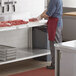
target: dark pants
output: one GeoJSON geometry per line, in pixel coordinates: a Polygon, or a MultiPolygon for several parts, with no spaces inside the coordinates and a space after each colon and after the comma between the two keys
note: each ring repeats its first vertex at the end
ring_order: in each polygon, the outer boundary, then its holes
{"type": "Polygon", "coordinates": [[[51,58],[52,65],[55,65],[55,50],[54,43],[61,43],[62,41],[62,37],[61,33],[62,29],[61,27],[57,27],[56,31],[55,40],[56,41],[50,41],[50,46],[51,58]]]}

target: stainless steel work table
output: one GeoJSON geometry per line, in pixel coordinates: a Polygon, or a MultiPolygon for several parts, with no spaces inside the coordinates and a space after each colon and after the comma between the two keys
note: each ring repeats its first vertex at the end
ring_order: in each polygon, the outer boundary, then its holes
{"type": "MultiPolygon", "coordinates": [[[[46,49],[33,49],[35,50],[31,49],[26,49],[22,48],[24,49],[18,49],[16,59],[11,60],[7,61],[0,61],[0,65],[6,64],[10,63],[24,60],[33,58],[42,56],[50,54],[50,51],[46,49]]],[[[42,26],[46,24],[47,20],[40,20],[42,21],[34,22],[30,22],[27,24],[20,25],[16,26],[6,27],[0,27],[0,31],[7,31],[21,29],[26,28],[30,28],[38,26],[42,26]]]]}

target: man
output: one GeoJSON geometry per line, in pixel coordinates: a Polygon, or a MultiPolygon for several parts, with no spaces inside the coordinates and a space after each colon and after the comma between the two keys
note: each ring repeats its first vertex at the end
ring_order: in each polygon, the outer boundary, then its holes
{"type": "MultiPolygon", "coordinates": [[[[62,42],[62,38],[61,33],[63,25],[62,20],[62,14],[63,10],[62,7],[63,3],[62,5],[62,0],[50,0],[48,7],[41,15],[36,18],[39,20],[43,18],[48,18],[49,21],[49,17],[52,18],[57,18],[58,19],[57,24],[55,35],[55,40],[48,39],[50,40],[50,48],[51,56],[51,60],[52,62],[50,66],[47,66],[48,69],[54,69],[55,67],[55,51],[54,42],[58,43],[62,42]]],[[[48,34],[50,34],[49,31],[48,34]]],[[[55,22],[55,21],[54,20],[54,22],[55,22]]],[[[51,25],[50,24],[50,26],[51,26],[51,25]]],[[[51,28],[50,29],[51,31],[51,28]]]]}

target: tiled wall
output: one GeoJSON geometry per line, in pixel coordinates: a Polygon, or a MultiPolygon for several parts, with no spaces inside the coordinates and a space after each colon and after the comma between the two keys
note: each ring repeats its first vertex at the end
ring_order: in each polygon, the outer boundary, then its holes
{"type": "Polygon", "coordinates": [[[42,13],[44,9],[44,0],[17,0],[16,9],[16,14],[15,12],[12,16],[12,19],[17,18],[23,18],[24,19],[25,18],[36,17],[42,13]]]}

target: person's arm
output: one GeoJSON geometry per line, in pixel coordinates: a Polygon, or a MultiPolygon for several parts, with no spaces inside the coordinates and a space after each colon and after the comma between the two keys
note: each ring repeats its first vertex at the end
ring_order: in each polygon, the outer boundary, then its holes
{"type": "Polygon", "coordinates": [[[57,4],[56,0],[50,0],[48,7],[42,14],[38,17],[40,21],[42,18],[47,18],[52,16],[54,13],[56,9],[56,2],[57,4]]]}
{"type": "Polygon", "coordinates": [[[38,20],[42,20],[40,19],[45,18],[51,17],[54,13],[56,9],[56,0],[50,0],[48,7],[38,18],[38,20]]]}
{"type": "Polygon", "coordinates": [[[46,14],[47,10],[46,10],[40,15],[42,19],[43,18],[47,18],[50,17],[46,14]]]}
{"type": "Polygon", "coordinates": [[[36,18],[32,18],[28,20],[31,22],[33,22],[38,21],[44,18],[45,18],[45,19],[50,17],[46,14],[47,10],[46,9],[43,13],[36,18]]]}
{"type": "Polygon", "coordinates": [[[46,13],[47,12],[47,8],[42,14],[37,17],[38,20],[40,20],[44,18],[45,18],[45,19],[49,17],[46,13]]]}
{"type": "Polygon", "coordinates": [[[46,15],[50,16],[51,17],[55,12],[57,5],[56,7],[57,1],[58,0],[50,0],[49,4],[47,9],[48,9],[46,13],[46,15]]]}

